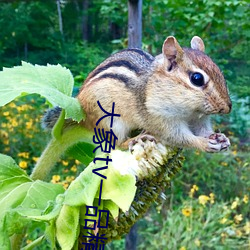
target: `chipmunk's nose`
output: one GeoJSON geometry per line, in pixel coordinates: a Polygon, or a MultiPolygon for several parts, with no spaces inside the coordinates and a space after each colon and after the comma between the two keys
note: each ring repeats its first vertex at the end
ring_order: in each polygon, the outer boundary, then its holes
{"type": "Polygon", "coordinates": [[[230,112],[232,108],[232,104],[231,99],[224,107],[219,110],[219,113],[223,114],[227,114],[230,113],[230,112]]]}

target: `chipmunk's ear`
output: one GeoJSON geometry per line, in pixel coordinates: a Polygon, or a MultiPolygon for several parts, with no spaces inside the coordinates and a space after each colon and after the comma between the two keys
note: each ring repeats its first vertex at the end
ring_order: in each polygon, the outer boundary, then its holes
{"type": "Polygon", "coordinates": [[[194,49],[199,50],[203,52],[205,51],[205,46],[203,41],[200,37],[196,36],[194,36],[191,41],[191,48],[194,49]]]}
{"type": "Polygon", "coordinates": [[[169,36],[164,42],[162,49],[162,52],[165,57],[171,62],[173,61],[177,61],[181,60],[184,52],[183,51],[176,39],[175,37],[171,36],[169,36]]]}

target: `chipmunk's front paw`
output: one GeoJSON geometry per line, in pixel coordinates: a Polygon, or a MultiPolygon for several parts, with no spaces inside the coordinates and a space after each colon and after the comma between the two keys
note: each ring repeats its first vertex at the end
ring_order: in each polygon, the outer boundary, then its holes
{"type": "Polygon", "coordinates": [[[230,146],[230,142],[229,140],[224,134],[220,133],[213,133],[215,134],[211,134],[208,139],[208,147],[207,151],[210,152],[218,152],[227,150],[230,146]]]}

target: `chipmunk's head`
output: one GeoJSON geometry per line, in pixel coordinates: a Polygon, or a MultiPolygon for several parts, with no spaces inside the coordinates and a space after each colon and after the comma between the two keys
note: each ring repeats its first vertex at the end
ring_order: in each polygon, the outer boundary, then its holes
{"type": "Polygon", "coordinates": [[[216,64],[204,53],[205,47],[202,39],[198,36],[194,36],[191,41],[191,48],[181,48],[175,37],[171,36],[165,40],[162,49],[162,54],[161,59],[165,74],[169,78],[173,77],[175,83],[179,85],[181,92],[185,95],[184,98],[190,98],[194,105],[196,110],[205,114],[222,113],[226,114],[230,112],[232,106],[227,87],[226,82],[222,73],[216,64]]]}

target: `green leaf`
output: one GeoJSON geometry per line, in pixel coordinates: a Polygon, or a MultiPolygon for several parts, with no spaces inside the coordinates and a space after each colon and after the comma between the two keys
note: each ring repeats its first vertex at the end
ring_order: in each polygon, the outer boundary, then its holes
{"type": "Polygon", "coordinates": [[[103,205],[104,209],[108,209],[112,215],[114,219],[118,218],[119,212],[119,208],[115,203],[110,200],[104,200],[104,204],[103,205]]]}
{"type": "Polygon", "coordinates": [[[9,193],[18,186],[22,184],[23,183],[27,182],[31,182],[30,178],[29,178],[25,176],[19,176],[15,177],[12,177],[5,180],[1,180],[0,183],[0,200],[5,197],[9,193]]]}
{"type": "MultiPolygon", "coordinates": [[[[123,212],[124,212],[128,211],[131,204],[134,198],[136,190],[136,180],[134,176],[130,174],[122,175],[119,171],[114,168],[112,164],[109,164],[108,171],[106,172],[107,174],[107,179],[103,181],[102,198],[104,200],[111,200],[121,208],[123,212]]],[[[127,159],[125,158],[120,160],[123,161],[127,159]]],[[[124,156],[128,153],[124,152],[124,156]]]]}
{"type": "Polygon", "coordinates": [[[98,189],[100,184],[100,177],[95,174],[92,173],[92,169],[96,168],[94,163],[92,162],[70,185],[68,189],[66,190],[64,204],[66,204],[72,206],[92,205],[98,189]]]}
{"type": "Polygon", "coordinates": [[[0,154],[0,181],[3,180],[14,177],[21,176],[25,176],[28,178],[27,174],[21,169],[11,157],[6,155],[0,154]]]}
{"type": "Polygon", "coordinates": [[[66,153],[70,156],[80,161],[86,165],[88,165],[94,159],[95,155],[93,152],[93,151],[95,148],[96,147],[92,144],[87,143],[83,142],[79,142],[68,149],[66,153]]]}
{"type": "Polygon", "coordinates": [[[45,66],[33,65],[22,61],[22,66],[17,66],[13,68],[4,68],[2,72],[0,72],[0,107],[8,103],[13,100],[18,96],[36,93],[44,97],[54,106],[59,106],[65,110],[66,114],[66,118],[71,118],[74,120],[79,121],[83,119],[84,117],[83,111],[80,104],[76,98],[71,97],[73,89],[74,80],[70,71],[64,67],[60,65],[49,65],[45,66]]]}
{"type": "Polygon", "coordinates": [[[34,182],[33,182],[28,191],[26,196],[23,201],[20,205],[21,208],[25,208],[28,213],[29,208],[30,209],[36,209],[42,212],[46,207],[49,200],[55,200],[56,196],[64,192],[64,188],[61,185],[57,184],[43,182],[43,181],[38,180],[34,182]]]}
{"type": "Polygon", "coordinates": [[[78,236],[79,228],[79,218],[80,208],[78,207],[74,207],[66,205],[64,205],[61,211],[59,216],[56,221],[56,237],[62,249],[67,250],[71,250],[74,245],[76,240],[78,236]]]}

